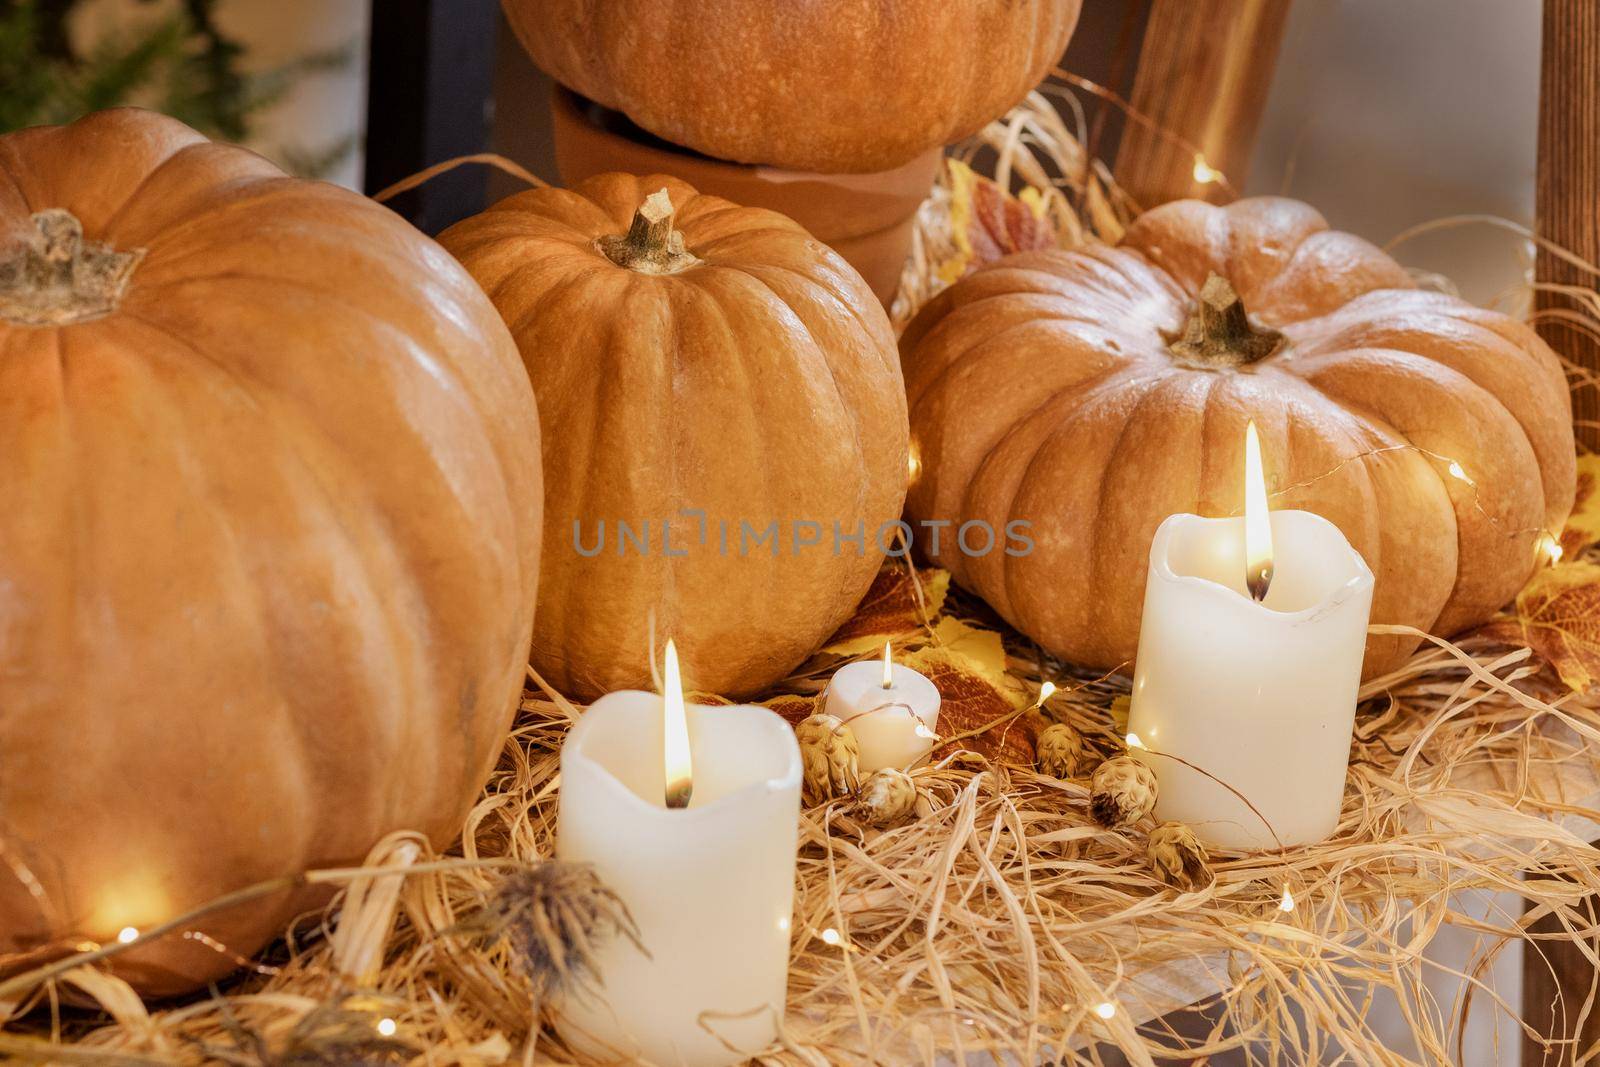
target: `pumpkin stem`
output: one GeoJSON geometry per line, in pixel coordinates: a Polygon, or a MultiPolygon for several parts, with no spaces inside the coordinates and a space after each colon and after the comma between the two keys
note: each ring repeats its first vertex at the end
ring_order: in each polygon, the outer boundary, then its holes
{"type": "Polygon", "coordinates": [[[121,253],[103,243],[84,240],[81,222],[65,209],[48,209],[31,215],[34,229],[0,256],[0,318],[19,326],[63,326],[99,318],[114,311],[124,294],[130,276],[144,254],[143,248],[121,253]]]}
{"type": "Polygon", "coordinates": [[[596,242],[598,249],[619,266],[645,274],[672,274],[701,262],[686,249],[682,234],[673,228],[674,207],[667,190],[663,188],[647,197],[637,210],[626,234],[601,236],[596,242]]]}
{"type": "Polygon", "coordinates": [[[1202,287],[1196,307],[1180,334],[1168,334],[1169,350],[1182,365],[1206,369],[1246,365],[1264,358],[1276,351],[1284,339],[1280,332],[1252,325],[1240,298],[1230,283],[1220,275],[1211,273],[1202,287]]]}

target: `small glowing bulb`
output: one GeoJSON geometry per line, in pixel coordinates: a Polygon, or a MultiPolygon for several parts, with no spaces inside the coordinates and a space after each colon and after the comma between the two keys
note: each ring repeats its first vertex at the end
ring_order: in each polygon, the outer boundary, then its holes
{"type": "Polygon", "coordinates": [[[1111,1019],[1115,1015],[1116,1007],[1112,1002],[1107,1001],[1099,1004],[1094,1008],[1095,1013],[1102,1019],[1107,1020],[1111,1019]]]}
{"type": "Polygon", "coordinates": [[[919,719],[914,728],[915,735],[920,738],[930,740],[937,740],[937,734],[928,728],[926,724],[919,719]]]}
{"type": "Polygon", "coordinates": [[[1194,180],[1200,184],[1209,184],[1219,180],[1222,176],[1222,172],[1210,166],[1201,155],[1197,153],[1194,158],[1193,175],[1194,180]]]}
{"type": "Polygon", "coordinates": [[[130,925],[121,929],[117,936],[117,940],[123,944],[129,944],[136,940],[139,936],[139,931],[130,925]]]}
{"type": "Polygon", "coordinates": [[[1041,706],[1058,690],[1053,682],[1045,681],[1040,688],[1037,702],[1037,706],[1041,706]]]}
{"type": "Polygon", "coordinates": [[[1467,476],[1464,470],[1458,461],[1451,460],[1447,468],[1448,472],[1452,477],[1465,482],[1470,481],[1467,476]]]}
{"type": "Polygon", "coordinates": [[[1541,547],[1551,564],[1559,562],[1563,555],[1564,550],[1558,540],[1547,532],[1541,535],[1540,542],[1541,547]]]}
{"type": "Polygon", "coordinates": [[[830,927],[824,929],[821,933],[821,938],[826,944],[835,946],[841,943],[841,936],[836,929],[830,927]]]}
{"type": "Polygon", "coordinates": [[[882,688],[887,689],[892,689],[894,685],[893,674],[893,665],[891,647],[891,643],[887,640],[884,646],[882,688]]]}
{"type": "Polygon", "coordinates": [[[919,477],[921,465],[916,451],[913,447],[908,453],[908,473],[911,481],[915,481],[919,477]]]}
{"type": "Polygon", "coordinates": [[[376,1030],[381,1036],[388,1037],[393,1036],[397,1030],[396,1020],[386,1017],[379,1020],[376,1025],[376,1030]]]}
{"type": "Polygon", "coordinates": [[[1125,739],[1127,747],[1131,749],[1137,748],[1142,749],[1146,747],[1138,734],[1134,732],[1129,732],[1125,739]]]}
{"type": "Polygon", "coordinates": [[[1286,884],[1283,891],[1282,897],[1279,904],[1279,909],[1286,913],[1293,911],[1295,907],[1295,903],[1290,891],[1286,884]]]}

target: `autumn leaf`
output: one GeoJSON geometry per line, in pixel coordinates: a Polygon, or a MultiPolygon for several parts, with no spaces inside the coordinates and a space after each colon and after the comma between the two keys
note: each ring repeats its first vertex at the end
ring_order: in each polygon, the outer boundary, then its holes
{"type": "Polygon", "coordinates": [[[936,276],[944,283],[951,283],[977,267],[1016,252],[1057,247],[1058,233],[1037,190],[1025,190],[1021,197],[1014,196],[990,179],[979,174],[964,162],[948,159],[950,186],[949,218],[952,253],[935,267],[936,276]]]}
{"type": "Polygon", "coordinates": [[[1561,680],[1575,692],[1586,692],[1600,680],[1600,564],[1574,562],[1541,569],[1518,595],[1511,615],[1493,621],[1478,631],[1484,637],[1527,646],[1554,667],[1561,680]]]}
{"type": "Polygon", "coordinates": [[[1561,554],[1563,559],[1574,560],[1586,549],[1600,541],[1600,454],[1587,454],[1578,456],[1576,496],[1573,508],[1560,537],[1561,554]]]}
{"type": "Polygon", "coordinates": [[[760,705],[773,711],[792,725],[797,725],[819,710],[818,698],[812,696],[785,694],[761,701],[760,705]]]}
{"type": "Polygon", "coordinates": [[[921,631],[926,623],[934,619],[942,608],[948,592],[950,577],[947,571],[934,568],[918,570],[914,580],[908,567],[890,563],[882,568],[852,618],[837,630],[822,651],[843,656],[857,656],[870,651],[880,651],[885,641],[901,641],[921,631]]]}
{"type": "Polygon", "coordinates": [[[954,618],[942,620],[936,632],[942,641],[907,654],[900,661],[930,678],[942,697],[937,730],[941,738],[955,739],[937,746],[933,758],[937,760],[960,748],[975,751],[997,762],[1028,766],[1033,764],[1036,721],[1021,714],[1030,706],[1022,685],[1004,671],[1004,651],[998,634],[969,627],[954,618]],[[980,730],[975,736],[962,736],[980,730]]]}

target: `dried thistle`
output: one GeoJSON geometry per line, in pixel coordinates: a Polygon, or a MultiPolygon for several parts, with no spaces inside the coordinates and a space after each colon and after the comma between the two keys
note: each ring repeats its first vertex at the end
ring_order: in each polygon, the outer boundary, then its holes
{"type": "Polygon", "coordinates": [[[1147,857],[1158,878],[1166,884],[1189,891],[1207,886],[1213,878],[1206,849],[1189,827],[1181,822],[1165,822],[1151,832],[1147,841],[1147,857]]]}
{"type": "Polygon", "coordinates": [[[1090,814],[1096,823],[1109,829],[1123,829],[1131,826],[1153,811],[1157,797],[1157,781],[1152,771],[1140,761],[1129,756],[1121,756],[1103,762],[1094,772],[1091,783],[1090,814]]]}
{"type": "Polygon", "coordinates": [[[835,716],[818,712],[803,720],[795,729],[802,756],[805,794],[808,802],[815,803],[837,796],[847,795],[856,789],[858,782],[858,744],[851,728],[835,716]]]}
{"type": "Polygon", "coordinates": [[[643,953],[649,955],[639,938],[639,932],[624,902],[600,880],[591,865],[547,860],[508,876],[494,895],[479,909],[447,931],[485,948],[503,940],[509,947],[519,969],[530,982],[537,1002],[560,996],[580,986],[592,988],[599,982],[594,966],[595,950],[616,935],[628,938],[643,953]]]}
{"type": "Polygon", "coordinates": [[[1038,768],[1044,774],[1060,779],[1078,778],[1088,771],[1088,760],[1083,739],[1076,729],[1065,723],[1058,722],[1047,727],[1039,734],[1036,746],[1036,760],[1038,768]]]}
{"type": "Polygon", "coordinates": [[[911,813],[916,806],[917,792],[914,780],[907,772],[893,768],[883,768],[872,773],[861,787],[857,800],[857,810],[868,824],[881,827],[897,822],[911,813]]]}
{"type": "Polygon", "coordinates": [[[229,1047],[195,1038],[192,1044],[208,1061],[243,1067],[368,1067],[411,1062],[428,1049],[427,1043],[402,1033],[397,1022],[405,1005],[394,998],[370,993],[352,992],[320,1004],[307,1011],[281,1039],[271,1039],[245,1023],[232,1011],[227,998],[216,996],[223,1028],[232,1042],[229,1047]]]}

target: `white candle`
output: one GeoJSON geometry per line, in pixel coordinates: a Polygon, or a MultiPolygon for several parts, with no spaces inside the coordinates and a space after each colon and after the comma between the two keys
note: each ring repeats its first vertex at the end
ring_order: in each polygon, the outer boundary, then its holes
{"type": "Polygon", "coordinates": [[[625,938],[616,938],[598,949],[599,993],[573,994],[560,1010],[562,1035],[591,1054],[629,1061],[642,1057],[661,1065],[719,1065],[740,1063],[772,1042],[785,1004],[800,805],[801,761],[792,728],[773,712],[756,706],[688,707],[683,720],[693,770],[687,776],[666,766],[670,736],[661,695],[632,691],[607,694],[584,713],[562,747],[558,857],[593,864],[600,879],[623,899],[638,927],[648,958],[625,938]],[[686,792],[688,804],[679,811],[667,805],[686,792]]]}
{"type": "Polygon", "coordinates": [[[1190,514],[1172,515],[1161,524],[1152,544],[1129,720],[1129,748],[1155,772],[1159,786],[1156,818],[1184,822],[1209,846],[1245,850],[1321,842],[1336,828],[1345,782],[1373,585],[1371,571],[1335,525],[1308,511],[1277,511],[1248,538],[1247,523],[1265,512],[1265,493],[1247,490],[1247,516],[1209,519],[1190,514]],[[1258,542],[1268,528],[1271,537],[1263,559],[1258,542]],[[1265,591],[1259,603],[1251,591],[1265,591]]]}
{"type": "Polygon", "coordinates": [[[938,690],[926,676],[892,660],[890,647],[886,644],[883,661],[864,661],[847,664],[834,674],[827,687],[826,711],[851,727],[859,746],[858,768],[862,776],[886,767],[906,769],[927,754],[936,739],[940,699],[938,690]]]}

